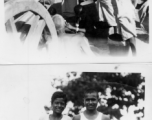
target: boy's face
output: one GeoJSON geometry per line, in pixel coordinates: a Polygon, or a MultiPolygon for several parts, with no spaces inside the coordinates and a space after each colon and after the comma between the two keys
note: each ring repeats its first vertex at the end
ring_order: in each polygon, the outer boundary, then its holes
{"type": "Polygon", "coordinates": [[[66,105],[66,104],[63,98],[56,98],[52,104],[52,108],[53,112],[57,114],[61,114],[64,109],[66,105]]]}
{"type": "Polygon", "coordinates": [[[96,109],[98,102],[98,94],[95,92],[91,92],[93,93],[87,93],[85,94],[84,103],[86,107],[87,110],[92,111],[96,110],[96,109]]]}

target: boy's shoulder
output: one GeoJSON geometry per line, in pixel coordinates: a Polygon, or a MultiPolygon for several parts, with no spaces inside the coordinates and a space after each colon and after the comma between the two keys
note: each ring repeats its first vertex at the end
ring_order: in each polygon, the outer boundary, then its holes
{"type": "MultiPolygon", "coordinates": [[[[101,112],[102,116],[101,120],[110,120],[110,116],[108,115],[106,115],[102,113],[101,112]]],[[[79,115],[75,115],[73,118],[73,120],[80,120],[81,118],[81,114],[77,114],[79,115]]]]}
{"type": "Polygon", "coordinates": [[[43,115],[38,119],[41,120],[49,120],[49,115],[47,114],[43,115]]]}
{"type": "Polygon", "coordinates": [[[102,116],[102,120],[110,120],[110,116],[108,115],[103,114],[102,116]]]}
{"type": "Polygon", "coordinates": [[[76,115],[73,117],[73,120],[80,120],[80,114],[76,115]]]}
{"type": "Polygon", "coordinates": [[[66,115],[64,115],[62,119],[63,120],[72,120],[72,118],[66,115]]]}

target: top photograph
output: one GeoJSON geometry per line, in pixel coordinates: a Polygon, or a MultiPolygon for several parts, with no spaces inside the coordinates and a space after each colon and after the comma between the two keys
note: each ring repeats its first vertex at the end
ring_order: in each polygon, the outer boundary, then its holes
{"type": "Polygon", "coordinates": [[[152,50],[152,46],[149,40],[149,0],[4,0],[4,22],[3,24],[4,32],[2,33],[4,37],[0,41],[0,64],[32,64],[65,63],[96,63],[137,62],[135,63],[142,62],[152,62],[152,58],[151,56],[152,50]]]}

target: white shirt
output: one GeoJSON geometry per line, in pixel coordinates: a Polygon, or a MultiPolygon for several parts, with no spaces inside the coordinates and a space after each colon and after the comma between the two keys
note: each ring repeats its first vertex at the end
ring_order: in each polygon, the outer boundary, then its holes
{"type": "MultiPolygon", "coordinates": [[[[42,117],[38,120],[50,120],[49,117],[49,115],[46,115],[42,117]]],[[[72,118],[68,117],[70,116],[64,115],[63,116],[61,120],[72,120],[72,118]]]]}
{"type": "Polygon", "coordinates": [[[84,113],[81,113],[80,116],[80,120],[101,120],[102,118],[103,113],[102,115],[102,113],[98,112],[98,116],[94,119],[89,119],[85,117],[84,113]]]}

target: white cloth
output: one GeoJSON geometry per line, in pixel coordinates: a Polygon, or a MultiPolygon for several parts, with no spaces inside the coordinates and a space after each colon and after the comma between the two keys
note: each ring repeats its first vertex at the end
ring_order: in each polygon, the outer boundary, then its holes
{"type": "Polygon", "coordinates": [[[117,21],[118,27],[123,38],[123,40],[126,40],[134,36],[136,36],[136,31],[135,18],[136,20],[135,12],[135,8],[132,3],[131,0],[116,0],[117,8],[117,21]]]}
{"type": "Polygon", "coordinates": [[[65,25],[65,21],[64,18],[60,15],[54,15],[52,18],[55,24],[57,30],[59,34],[58,39],[55,43],[50,42],[52,43],[49,44],[53,47],[50,47],[50,49],[53,48],[57,48],[58,52],[61,56],[59,57],[71,57],[69,58],[74,57],[72,58],[79,57],[86,57],[87,54],[88,58],[90,56],[94,56],[93,52],[91,51],[90,46],[88,40],[84,35],[85,34],[67,34],[64,32],[65,28],[64,29],[65,25]]]}
{"type": "MultiPolygon", "coordinates": [[[[102,116],[103,114],[99,112],[98,111],[98,115],[95,119],[90,119],[92,120],[102,120],[102,116]]],[[[84,114],[85,113],[81,113],[80,116],[80,120],[91,120],[89,119],[87,119],[84,114]]]]}
{"type": "Polygon", "coordinates": [[[86,5],[90,4],[94,2],[93,0],[89,0],[85,1],[79,4],[83,6],[86,5]]]}
{"type": "Polygon", "coordinates": [[[81,35],[75,34],[64,34],[60,36],[59,37],[59,48],[62,54],[61,55],[69,57],[83,57],[90,56],[94,56],[93,52],[91,51],[89,43],[87,38],[81,35]]]}
{"type": "Polygon", "coordinates": [[[112,3],[113,0],[97,0],[97,8],[99,15],[99,21],[103,21],[107,22],[110,26],[116,26],[116,24],[117,26],[115,17],[114,12],[114,8],[112,7],[115,7],[113,3],[112,5],[113,1],[112,3]]]}
{"type": "MultiPolygon", "coordinates": [[[[49,115],[46,115],[42,117],[38,120],[50,120],[49,117],[49,115]]],[[[64,115],[63,116],[61,120],[72,120],[72,118],[68,117],[70,116],[64,115]]]]}

